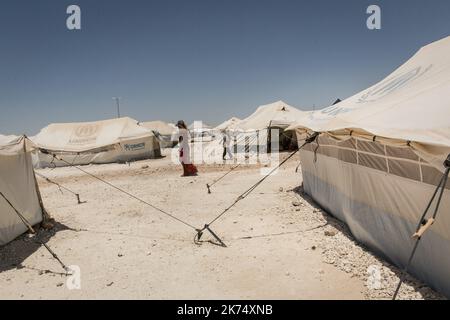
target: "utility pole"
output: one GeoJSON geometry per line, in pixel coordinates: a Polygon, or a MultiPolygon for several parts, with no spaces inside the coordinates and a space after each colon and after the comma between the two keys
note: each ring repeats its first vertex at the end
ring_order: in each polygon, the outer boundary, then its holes
{"type": "Polygon", "coordinates": [[[116,102],[117,108],[117,112],[118,118],[122,117],[120,115],[120,101],[121,97],[113,97],[113,100],[117,101],[116,102]]]}

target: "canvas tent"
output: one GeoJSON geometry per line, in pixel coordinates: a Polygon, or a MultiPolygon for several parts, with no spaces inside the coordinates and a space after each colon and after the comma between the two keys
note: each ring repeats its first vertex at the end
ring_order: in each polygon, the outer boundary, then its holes
{"type": "Polygon", "coordinates": [[[215,131],[229,130],[234,127],[242,120],[238,119],[240,118],[232,117],[214,128],[215,131]]]}
{"type": "Polygon", "coordinates": [[[136,120],[127,117],[115,119],[92,122],[52,124],[41,130],[39,134],[32,138],[33,142],[40,148],[48,151],[53,154],[56,154],[65,161],[54,160],[52,155],[44,153],[40,151],[34,155],[34,163],[35,167],[40,168],[51,166],[67,166],[67,162],[74,165],[97,164],[116,162],[125,162],[157,157],[161,155],[160,145],[154,134],[149,130],[138,125],[136,120]]]}
{"type": "Polygon", "coordinates": [[[158,139],[160,144],[161,148],[170,148],[175,146],[179,141],[173,140],[173,136],[177,131],[176,125],[162,121],[149,121],[147,122],[142,122],[138,124],[152,131],[158,139]]]}
{"type": "MultiPolygon", "coordinates": [[[[414,244],[411,236],[444,171],[443,163],[450,151],[450,37],[422,48],[408,61],[379,83],[335,105],[305,116],[294,127],[300,140],[312,132],[321,132],[317,142],[306,146],[300,153],[304,190],[325,209],[346,223],[356,238],[398,266],[404,266],[414,244]]],[[[410,272],[450,298],[450,183],[447,183],[442,200],[438,218],[422,239],[410,268],[410,272]]]]}
{"type": "MultiPolygon", "coordinates": [[[[259,106],[255,112],[230,128],[240,132],[237,139],[238,147],[244,145],[242,144],[253,146],[257,145],[263,147],[267,146],[270,151],[277,151],[270,146],[270,141],[274,141],[278,140],[280,147],[280,151],[287,149],[294,149],[297,145],[295,134],[286,130],[291,125],[304,116],[304,112],[282,101],[278,101],[267,105],[259,106]],[[278,137],[271,137],[272,129],[276,129],[279,134],[278,137]]],[[[243,148],[248,150],[248,147],[243,148]]]]}
{"type": "MultiPolygon", "coordinates": [[[[219,127],[227,126],[227,134],[233,141],[231,148],[233,153],[239,158],[249,159],[249,163],[257,163],[263,161],[267,158],[260,155],[297,148],[297,143],[296,136],[294,131],[286,131],[287,127],[291,125],[304,116],[305,112],[299,110],[282,101],[278,101],[267,105],[259,106],[255,112],[243,120],[233,118],[223,123],[219,127]]],[[[203,159],[215,159],[222,161],[223,146],[222,141],[222,133],[218,132],[213,140],[202,149],[203,159]]]]}
{"type": "Polygon", "coordinates": [[[25,225],[8,202],[9,201],[30,224],[34,225],[42,222],[44,212],[43,210],[38,188],[34,174],[31,158],[31,143],[23,136],[18,137],[12,136],[4,136],[0,135],[0,192],[6,197],[7,201],[0,195],[0,245],[6,244],[27,230],[25,225]]]}

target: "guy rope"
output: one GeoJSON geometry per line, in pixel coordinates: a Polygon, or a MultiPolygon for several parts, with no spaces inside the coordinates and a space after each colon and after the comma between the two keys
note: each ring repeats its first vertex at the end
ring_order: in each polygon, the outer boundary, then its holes
{"type": "Polygon", "coordinates": [[[70,166],[75,168],[87,175],[93,178],[98,180],[103,183],[120,192],[158,211],[171,218],[172,219],[177,221],[197,231],[197,228],[196,228],[187,222],[180,219],[162,209],[161,209],[150,203],[134,195],[119,187],[118,187],[111,183],[73,164],[67,161],[62,158],[58,158],[55,154],[50,153],[49,151],[44,149],[40,149],[42,153],[51,155],[55,159],[63,162],[70,166]]]}
{"type": "Polygon", "coordinates": [[[35,172],[35,174],[48,182],[57,186],[61,192],[62,194],[62,189],[63,189],[74,195],[77,199],[78,204],[82,204],[87,202],[85,201],[81,201],[80,199],[80,195],[77,193],[58,183],[49,179],[49,178],[37,172],[35,172]]]}
{"type": "Polygon", "coordinates": [[[311,136],[306,139],[303,145],[300,146],[297,150],[293,152],[284,160],[277,166],[261,179],[258,181],[243,193],[237,197],[235,201],[225,209],[209,223],[205,224],[203,228],[197,231],[197,234],[194,239],[195,243],[199,244],[204,231],[206,230],[210,232],[213,237],[219,242],[220,246],[226,247],[222,240],[209,228],[214,223],[231,209],[240,201],[244,199],[254,191],[257,187],[277,170],[285,163],[290,159],[306,145],[313,142],[317,138],[319,134],[318,132],[314,132],[311,136]]]}
{"type": "Polygon", "coordinates": [[[185,221],[162,209],[142,199],[119,187],[89,172],[74,164],[69,162],[45,149],[39,149],[42,153],[50,155],[55,159],[63,162],[68,165],[77,169],[87,175],[130,197],[162,213],[172,219],[177,221],[190,228],[195,230],[196,234],[193,241],[198,245],[205,230],[206,230],[219,242],[220,246],[226,247],[222,240],[210,229],[210,226],[237,204],[237,203],[245,198],[274,172],[291,158],[301,149],[306,145],[313,142],[318,137],[319,133],[315,132],[306,139],[303,145],[293,152],[275,168],[272,170],[265,176],[239,196],[236,200],[216,217],[209,223],[205,224],[203,228],[197,228],[185,221]]]}
{"type": "Polygon", "coordinates": [[[443,175],[428,204],[423,214],[420,219],[415,232],[412,237],[415,241],[413,248],[406,265],[402,271],[402,274],[394,294],[392,300],[396,299],[402,284],[404,281],[417,249],[420,241],[425,232],[432,226],[436,219],[440,205],[441,201],[448,179],[450,168],[450,153],[444,163],[445,170],[443,175]],[[439,193],[434,211],[432,216],[428,219],[426,219],[426,216],[438,193],[439,193]]]}
{"type": "MultiPolygon", "coordinates": [[[[30,223],[13,205],[6,197],[2,192],[0,192],[0,196],[3,197],[3,198],[14,211],[18,216],[23,223],[28,229],[31,233],[35,235],[36,233],[34,229],[30,223]]],[[[40,240],[36,238],[36,242],[41,245],[51,254],[53,258],[55,258],[64,270],[66,275],[68,274],[70,270],[66,266],[60,259],[54,251],[46,244],[40,240]]]]}
{"type": "Polygon", "coordinates": [[[211,187],[233,171],[241,165],[241,163],[238,164],[230,169],[230,170],[223,175],[212,183],[213,184],[206,184],[208,192],[208,194],[211,194],[211,187]]]}

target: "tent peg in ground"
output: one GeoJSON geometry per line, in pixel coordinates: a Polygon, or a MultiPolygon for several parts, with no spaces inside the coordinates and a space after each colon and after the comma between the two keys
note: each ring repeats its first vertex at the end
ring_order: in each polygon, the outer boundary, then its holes
{"type": "Polygon", "coordinates": [[[204,231],[207,230],[210,232],[213,237],[217,240],[219,244],[218,245],[222,247],[227,247],[225,243],[219,238],[217,234],[212,231],[209,226],[210,225],[204,224],[206,225],[202,228],[204,229],[196,229],[197,233],[194,239],[194,241],[196,244],[200,244],[200,241],[204,231]]]}
{"type": "Polygon", "coordinates": [[[75,194],[75,195],[77,199],[78,205],[81,204],[87,203],[87,201],[81,201],[80,199],[80,195],[79,194],[75,194]]]}

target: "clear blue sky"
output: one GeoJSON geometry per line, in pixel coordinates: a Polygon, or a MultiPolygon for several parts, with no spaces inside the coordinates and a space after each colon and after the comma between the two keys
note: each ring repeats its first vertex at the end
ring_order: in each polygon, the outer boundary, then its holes
{"type": "Polygon", "coordinates": [[[122,113],[141,121],[160,119],[168,121],[183,119],[187,121],[200,120],[214,124],[234,116],[246,117],[259,105],[281,99],[304,110],[327,106],[338,97],[345,98],[381,79],[406,60],[421,46],[450,35],[450,0],[412,0],[369,1],[363,0],[312,0],[308,1],[294,0],[88,0],[2,0],[0,4],[0,134],[34,134],[49,123],[97,120],[116,117],[113,95],[122,97],[122,113]],[[376,3],[382,7],[382,31],[371,31],[366,28],[366,7],[376,3]],[[66,7],[76,3],[82,8],[82,31],[66,30],[66,7]]]}

